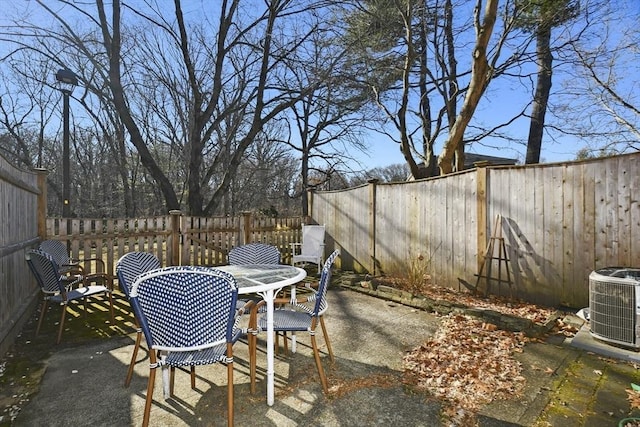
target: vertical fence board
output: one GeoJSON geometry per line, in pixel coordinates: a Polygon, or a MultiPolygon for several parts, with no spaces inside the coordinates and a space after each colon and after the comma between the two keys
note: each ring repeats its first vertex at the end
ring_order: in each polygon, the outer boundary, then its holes
{"type": "Polygon", "coordinates": [[[565,241],[567,242],[571,241],[572,247],[570,256],[573,261],[572,264],[571,276],[565,279],[565,284],[571,291],[570,301],[572,305],[579,304],[580,299],[580,295],[584,293],[584,273],[588,268],[585,264],[586,260],[582,253],[578,252],[581,248],[584,248],[584,235],[575,231],[585,229],[585,194],[583,190],[584,176],[584,165],[580,165],[573,169],[572,180],[568,184],[567,191],[572,193],[573,206],[572,215],[573,224],[571,228],[567,228],[568,235],[565,241]]]}
{"type": "Polygon", "coordinates": [[[618,259],[620,239],[619,231],[618,204],[619,193],[617,184],[618,172],[618,161],[614,164],[610,163],[605,175],[606,183],[606,205],[607,205],[605,225],[607,243],[605,252],[607,265],[618,265],[618,259]]]}
{"type": "Polygon", "coordinates": [[[596,184],[596,168],[591,167],[587,164],[582,164],[582,187],[581,187],[584,201],[582,229],[576,229],[576,235],[580,236],[581,249],[577,249],[582,259],[582,266],[581,275],[575,280],[581,280],[584,287],[588,285],[588,276],[596,264],[595,242],[596,240],[596,196],[595,192],[596,184]]]}
{"type": "Polygon", "coordinates": [[[545,218],[544,214],[545,210],[544,185],[546,184],[545,177],[545,168],[539,167],[533,168],[534,187],[532,189],[535,198],[534,207],[535,217],[531,227],[528,231],[528,235],[532,238],[531,242],[532,244],[531,248],[532,258],[535,268],[535,274],[531,283],[546,283],[545,279],[546,265],[549,261],[544,251],[545,235],[545,218]]]}
{"type": "Polygon", "coordinates": [[[630,157],[620,157],[618,163],[617,192],[619,196],[617,201],[618,233],[619,237],[618,254],[618,259],[615,265],[627,266],[631,264],[631,242],[628,237],[632,233],[630,220],[631,198],[630,188],[632,175],[637,175],[638,171],[630,168],[630,157]]]}
{"type": "Polygon", "coordinates": [[[640,229],[640,157],[636,156],[630,156],[630,161],[628,166],[630,174],[629,195],[630,211],[629,218],[630,226],[628,238],[630,243],[629,265],[640,265],[640,239],[637,234],[640,229]]]}

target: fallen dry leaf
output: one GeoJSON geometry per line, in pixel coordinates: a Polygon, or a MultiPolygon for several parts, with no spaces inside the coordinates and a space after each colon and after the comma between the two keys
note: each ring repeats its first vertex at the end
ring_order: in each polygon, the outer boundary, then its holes
{"type": "Polygon", "coordinates": [[[444,317],[441,326],[432,339],[419,346],[404,356],[404,382],[427,390],[445,401],[445,414],[452,419],[458,419],[464,414],[465,420],[482,405],[497,399],[503,399],[519,395],[523,390],[525,381],[520,363],[512,357],[513,352],[522,347],[527,340],[523,333],[514,333],[500,330],[492,325],[461,314],[451,314],[444,317]]]}
{"type": "Polygon", "coordinates": [[[432,284],[418,287],[420,289],[414,289],[406,283],[402,279],[393,277],[375,279],[381,284],[386,284],[392,287],[410,292],[417,295],[422,295],[437,301],[446,301],[470,307],[488,309],[517,317],[529,319],[537,324],[544,324],[553,318],[557,314],[557,310],[553,308],[546,308],[522,301],[512,299],[493,295],[486,297],[482,297],[469,292],[461,292],[453,289],[432,284]]]}
{"type": "Polygon", "coordinates": [[[626,390],[628,396],[628,400],[630,404],[631,409],[640,409],[640,392],[636,391],[632,389],[626,389],[625,392],[626,390]]]}

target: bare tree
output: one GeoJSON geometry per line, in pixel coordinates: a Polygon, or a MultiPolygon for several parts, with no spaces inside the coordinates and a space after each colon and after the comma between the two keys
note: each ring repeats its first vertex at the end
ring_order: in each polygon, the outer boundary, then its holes
{"type": "MultiPolygon", "coordinates": [[[[126,210],[121,208],[120,191],[113,191],[120,188],[114,180],[118,176],[122,177],[123,188],[127,186],[127,165],[124,160],[124,134],[111,105],[104,96],[104,79],[100,79],[90,61],[98,63],[104,58],[98,54],[91,56],[67,55],[76,34],[54,26],[44,29],[22,18],[12,26],[0,30],[0,36],[7,46],[13,47],[3,65],[11,64],[11,70],[20,77],[6,87],[18,94],[25,93],[21,86],[29,85],[34,87],[29,97],[17,96],[23,106],[26,100],[32,100],[37,108],[31,108],[30,122],[40,125],[39,149],[36,162],[38,166],[44,167],[52,171],[48,176],[51,213],[60,212],[60,205],[54,196],[59,193],[58,176],[60,157],[59,148],[45,145],[48,135],[59,130],[50,128],[51,117],[61,114],[59,103],[61,96],[55,85],[53,77],[55,70],[67,66],[80,73],[81,86],[72,93],[71,123],[72,163],[71,178],[74,200],[83,201],[87,189],[105,188],[105,193],[98,194],[91,190],[91,197],[97,203],[85,203],[84,206],[92,205],[91,212],[109,216],[115,213],[119,215],[132,214],[130,206],[134,198],[129,191],[125,192],[126,210]],[[102,150],[106,142],[109,152],[102,150]],[[116,146],[111,142],[116,140],[120,143],[116,146]],[[33,111],[40,111],[40,115],[34,115],[33,111]],[[95,130],[99,130],[101,138],[95,130]]],[[[97,53],[95,39],[87,32],[79,43],[87,52],[93,50],[97,53]]],[[[13,122],[23,130],[29,129],[30,124],[25,122],[13,122]]],[[[75,205],[71,207],[76,215],[79,207],[75,205]]],[[[31,159],[22,159],[25,164],[35,161],[31,159]]]]}
{"type": "Polygon", "coordinates": [[[535,35],[536,45],[536,58],[537,72],[535,89],[533,100],[525,163],[539,163],[545,122],[545,117],[552,84],[553,62],[552,35],[553,28],[573,20],[579,15],[579,2],[572,0],[523,0],[516,4],[522,10],[517,19],[517,26],[535,35]]]}
{"type": "Polygon", "coordinates": [[[640,151],[640,98],[637,88],[640,83],[637,70],[638,44],[640,37],[640,29],[637,25],[640,14],[633,2],[622,2],[610,8],[602,7],[598,15],[587,16],[591,36],[571,42],[572,49],[566,60],[572,60],[571,77],[564,82],[565,94],[563,101],[555,110],[555,114],[563,120],[556,130],[582,140],[586,145],[580,156],[611,154],[640,151]]]}
{"type": "Polygon", "coordinates": [[[451,0],[382,2],[362,0],[350,11],[351,23],[351,39],[354,44],[361,43],[364,50],[375,50],[370,67],[361,73],[372,88],[375,100],[385,114],[397,134],[386,133],[397,142],[413,176],[417,178],[435,175],[461,169],[464,163],[465,132],[490,81],[518,63],[529,41],[525,38],[515,36],[512,2],[506,2],[502,10],[499,30],[493,31],[498,17],[498,0],[477,1],[472,12],[467,3],[455,3],[451,0]],[[507,43],[514,54],[499,63],[503,48],[507,43]],[[442,143],[443,147],[436,162],[435,143],[442,143]]]}
{"type": "MultiPolygon", "coordinates": [[[[315,28],[300,26],[296,17],[311,12],[315,6],[310,1],[272,0],[264,3],[264,8],[243,9],[244,3],[238,0],[223,0],[220,11],[205,16],[216,16],[217,23],[186,20],[180,0],[173,1],[173,16],[169,15],[162,4],[145,2],[134,9],[117,0],[108,5],[102,0],[96,0],[94,5],[63,0],[54,4],[40,0],[37,5],[54,19],[56,27],[44,27],[36,23],[21,23],[20,31],[9,39],[32,49],[50,62],[72,62],[78,65],[83,83],[93,96],[108,101],[118,116],[113,125],[126,131],[123,139],[134,145],[141,162],[164,197],[166,209],[177,209],[185,204],[189,212],[196,215],[212,212],[221,203],[246,152],[269,122],[312,90],[318,82],[308,82],[312,87],[294,89],[280,85],[273,77],[282,71],[284,59],[292,55],[315,28]],[[51,48],[50,40],[56,40],[62,48],[55,53],[51,48]],[[83,17],[82,26],[71,20],[83,17]],[[149,29],[155,38],[142,36],[149,29]]],[[[120,142],[113,145],[123,154],[126,146],[120,142]]]]}
{"type": "MultiPolygon", "coordinates": [[[[441,174],[446,174],[454,171],[452,162],[455,153],[463,147],[463,139],[466,128],[471,119],[480,100],[493,76],[493,68],[488,61],[487,50],[496,20],[498,0],[487,0],[483,16],[481,12],[482,1],[478,0],[474,12],[474,26],[476,30],[476,41],[472,56],[472,65],[470,81],[461,109],[450,130],[438,160],[438,164],[441,174]]],[[[498,59],[501,48],[497,47],[492,63],[498,59]]],[[[461,170],[463,161],[459,155],[456,170],[461,170]]]]}
{"type": "Polygon", "coordinates": [[[47,127],[51,125],[53,117],[61,112],[58,106],[60,98],[60,92],[49,90],[50,84],[51,71],[33,52],[26,50],[18,50],[11,53],[11,59],[2,61],[4,68],[0,72],[0,79],[4,83],[0,95],[0,123],[7,133],[13,137],[14,144],[0,147],[6,157],[17,162],[17,164],[29,167],[43,167],[45,163],[43,159],[44,153],[47,127]]]}
{"type": "Polygon", "coordinates": [[[357,186],[362,185],[374,179],[378,180],[380,182],[402,182],[406,181],[410,174],[407,165],[402,163],[397,164],[393,164],[383,167],[377,167],[355,175],[351,179],[349,183],[350,186],[357,186]]]}
{"type": "Polygon", "coordinates": [[[321,19],[316,18],[316,25],[318,29],[309,40],[305,54],[287,58],[287,69],[282,78],[299,91],[316,81],[321,82],[287,110],[285,120],[290,128],[285,144],[300,156],[300,181],[296,191],[301,197],[302,216],[308,215],[308,199],[307,190],[320,187],[335,173],[340,173],[350,161],[355,161],[355,151],[365,152],[365,147],[361,137],[368,111],[365,107],[368,101],[365,87],[355,84],[350,76],[351,68],[347,50],[342,48],[334,32],[321,28],[321,19]]]}
{"type": "Polygon", "coordinates": [[[234,215],[242,211],[253,209],[269,216],[300,214],[299,206],[293,203],[292,193],[293,189],[292,183],[296,180],[299,168],[298,162],[288,148],[277,140],[268,139],[269,137],[280,134],[277,130],[271,129],[259,136],[259,143],[255,144],[248,150],[229,191],[229,202],[224,213],[234,215]]]}

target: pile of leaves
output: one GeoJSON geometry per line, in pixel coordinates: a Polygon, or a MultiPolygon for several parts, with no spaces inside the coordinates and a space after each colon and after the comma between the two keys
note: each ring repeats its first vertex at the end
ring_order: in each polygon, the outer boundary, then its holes
{"type": "Polygon", "coordinates": [[[409,285],[406,280],[398,278],[378,278],[376,281],[387,284],[394,288],[411,292],[415,295],[420,295],[438,301],[445,301],[470,307],[488,309],[505,314],[528,319],[538,324],[543,324],[553,317],[557,314],[555,309],[540,306],[510,298],[500,296],[490,295],[486,297],[469,292],[462,292],[432,284],[425,284],[417,290],[409,285]]]}
{"type": "Polygon", "coordinates": [[[440,328],[433,338],[407,353],[403,360],[403,380],[406,384],[427,390],[431,394],[443,401],[444,414],[457,425],[473,425],[474,414],[481,406],[492,401],[520,395],[524,387],[525,379],[522,375],[522,365],[512,357],[514,352],[521,352],[528,339],[522,334],[500,330],[494,325],[460,314],[451,314],[444,316],[440,328]]]}

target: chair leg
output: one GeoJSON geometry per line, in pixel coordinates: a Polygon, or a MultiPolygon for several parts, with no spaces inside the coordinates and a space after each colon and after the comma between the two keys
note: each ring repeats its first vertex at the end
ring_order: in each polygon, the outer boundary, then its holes
{"type": "Polygon", "coordinates": [[[190,369],[191,387],[193,389],[195,389],[196,377],[195,370],[195,366],[191,366],[190,369]]]}
{"type": "Polygon", "coordinates": [[[136,335],[136,340],[133,351],[130,363],[125,381],[125,387],[129,387],[132,377],[137,357],[138,352],[141,343],[142,333],[139,329],[136,335]]]}
{"type": "Polygon", "coordinates": [[[67,305],[63,303],[62,308],[62,312],[61,316],[60,323],[57,340],[56,344],[59,344],[61,340],[62,333],[64,328],[64,324],[66,316],[66,311],[67,305]]]}
{"type": "Polygon", "coordinates": [[[323,390],[326,395],[328,392],[328,386],[327,381],[323,367],[321,362],[320,355],[315,335],[311,335],[311,342],[313,350],[314,356],[318,371],[323,390]]]}
{"type": "Polygon", "coordinates": [[[283,343],[283,349],[284,353],[282,353],[286,356],[288,356],[288,347],[287,336],[287,332],[282,331],[283,343]]]}
{"type": "Polygon", "coordinates": [[[45,299],[44,298],[43,302],[39,318],[35,336],[37,337],[39,333],[41,326],[45,313],[47,305],[47,300],[45,299]]]}
{"type": "Polygon", "coordinates": [[[108,293],[110,308],[111,321],[112,325],[115,323],[114,312],[113,303],[112,292],[108,292],[108,293]]]}
{"type": "Polygon", "coordinates": [[[257,336],[253,333],[249,332],[248,337],[249,348],[250,368],[250,390],[251,394],[255,394],[256,388],[257,353],[257,336]]]}
{"type": "Polygon", "coordinates": [[[172,397],[174,396],[174,392],[175,374],[175,367],[172,366],[170,369],[169,385],[168,389],[169,393],[165,395],[165,398],[172,397]]]}
{"type": "Polygon", "coordinates": [[[321,316],[320,319],[321,329],[322,329],[325,342],[330,358],[331,362],[335,364],[335,360],[331,345],[326,327],[323,316],[321,316]]]}
{"type": "Polygon", "coordinates": [[[227,357],[230,357],[231,362],[227,364],[227,372],[228,378],[227,382],[228,392],[228,426],[231,427],[234,425],[234,396],[233,373],[233,357],[232,344],[228,342],[227,347],[227,357]]]}
{"type": "Polygon", "coordinates": [[[147,427],[149,424],[150,409],[152,404],[154,387],[155,383],[156,368],[154,367],[156,363],[156,358],[155,353],[150,351],[149,353],[150,359],[150,370],[149,374],[146,399],[144,413],[143,422],[142,426],[147,427]]]}

